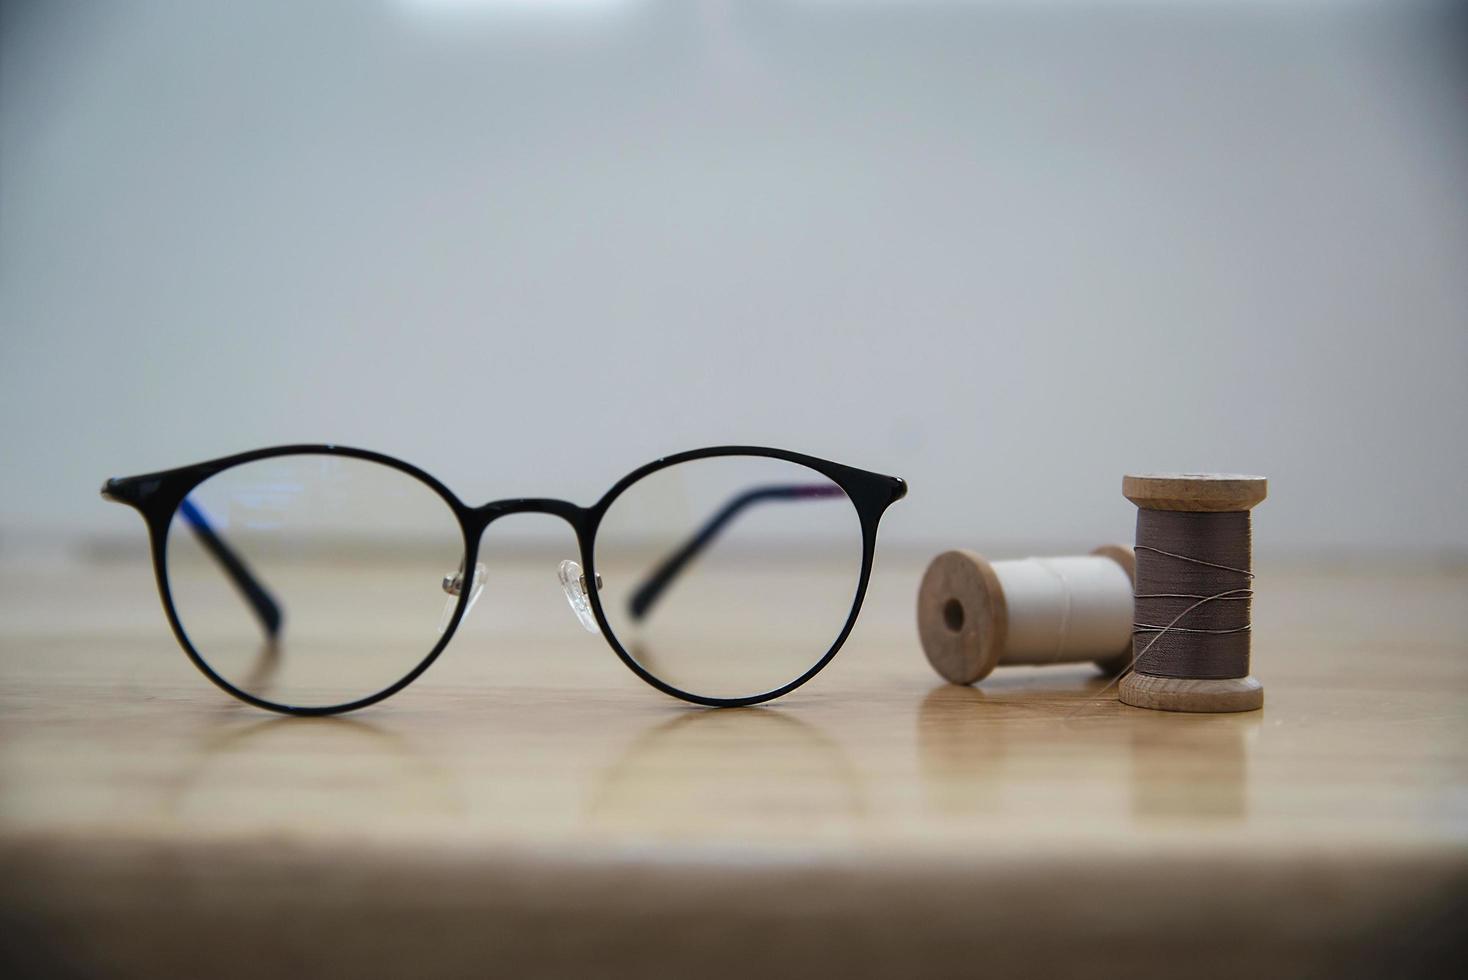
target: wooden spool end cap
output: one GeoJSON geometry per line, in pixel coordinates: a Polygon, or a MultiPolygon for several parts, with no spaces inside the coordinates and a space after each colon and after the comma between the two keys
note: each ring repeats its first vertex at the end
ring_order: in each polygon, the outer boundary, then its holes
{"type": "Polygon", "coordinates": [[[1259,681],[1251,676],[1227,679],[1199,679],[1162,677],[1133,672],[1122,679],[1119,688],[1119,700],[1134,707],[1183,712],[1208,713],[1238,712],[1260,709],[1263,704],[1263,689],[1259,681]]]}
{"type": "Polygon", "coordinates": [[[1267,492],[1267,478],[1260,476],[1233,474],[1198,474],[1162,473],[1158,474],[1127,474],[1123,480],[1123,494],[1138,507],[1153,510],[1191,512],[1224,512],[1247,511],[1265,499],[1267,492]]]}
{"type": "Polygon", "coordinates": [[[1090,555],[1109,558],[1121,567],[1134,587],[1136,572],[1136,560],[1134,550],[1126,545],[1116,544],[1108,544],[1099,546],[1091,551],[1090,555]]]}
{"type": "Polygon", "coordinates": [[[1001,584],[989,561],[975,552],[953,550],[938,555],[930,562],[920,585],[917,604],[918,631],[925,654],[936,671],[952,684],[967,685],[985,677],[998,665],[1008,635],[1008,612],[1001,584]]]}

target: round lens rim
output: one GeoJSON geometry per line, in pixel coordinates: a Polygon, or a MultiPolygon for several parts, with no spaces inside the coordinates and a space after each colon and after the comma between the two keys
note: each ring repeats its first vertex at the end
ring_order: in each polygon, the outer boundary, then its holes
{"type": "Polygon", "coordinates": [[[635,470],[619,481],[590,510],[591,519],[581,541],[582,561],[588,581],[596,581],[595,538],[605,514],[624,492],[649,475],[682,463],[711,458],[738,456],[776,459],[802,465],[829,479],[842,490],[850,504],[855,508],[862,533],[862,560],[857,586],[845,623],[826,653],[800,676],[780,687],[760,694],[728,698],[711,697],[684,690],[661,680],[630,655],[616,635],[604,611],[597,588],[586,590],[591,608],[604,638],[625,665],[646,683],[672,697],[708,707],[741,707],[763,703],[782,697],[809,682],[835,658],[853,630],[867,590],[874,559],[877,522],[885,508],[905,493],[904,482],[798,453],[759,447],[728,446],[686,452],[664,457],[635,470]],[[879,488],[872,485],[873,478],[888,485],[879,488]]]}
{"type": "Polygon", "coordinates": [[[280,446],[228,458],[215,467],[202,468],[195,479],[175,484],[170,502],[154,511],[163,517],[149,521],[155,576],[169,623],[177,641],[191,661],[211,682],[235,698],[259,708],[290,715],[315,716],[343,713],[376,704],[407,687],[433,664],[452,639],[464,615],[472,589],[461,589],[450,623],[431,650],[402,678],[374,694],[333,705],[294,705],[262,698],[238,687],[218,673],[198,651],[184,627],[174,601],[167,565],[168,537],[180,504],[193,490],[218,474],[258,461],[287,456],[339,456],[380,464],[410,476],[432,489],[447,506],[456,523],[465,549],[465,568],[473,568],[477,560],[478,534],[472,534],[468,517],[472,512],[445,485],[424,471],[408,463],[380,453],[340,446],[280,446]]]}
{"type": "Polygon", "coordinates": [[[611,627],[595,590],[588,595],[593,614],[604,639],[627,668],[655,689],[690,703],[722,708],[762,703],[783,696],[809,681],[831,661],[849,637],[863,604],[873,565],[878,524],[888,507],[908,494],[905,480],[791,451],[760,446],[732,445],[690,450],[655,460],[625,475],[593,505],[586,507],[551,498],[508,498],[470,507],[428,472],[386,454],[328,443],[287,445],[264,448],[166,470],[107,480],[102,489],[103,498],[132,506],[142,515],[148,530],[155,581],[173,635],[193,664],[219,689],[245,703],[281,714],[315,716],[335,714],[367,707],[396,694],[423,674],[440,656],[457,631],[466,612],[471,590],[463,590],[443,635],[421,662],[398,682],[374,694],[338,705],[306,706],[269,701],[239,689],[214,671],[193,646],[175,608],[166,565],[168,533],[180,504],[193,489],[219,472],[258,460],[291,455],[343,456],[377,463],[411,476],[433,489],[456,516],[462,533],[466,568],[477,563],[480,542],[490,523],[507,514],[540,513],[562,518],[574,528],[584,569],[595,575],[595,535],[603,516],[620,494],[647,475],[678,463],[722,456],[766,457],[800,464],[823,475],[841,487],[857,509],[863,533],[863,556],[857,592],[843,629],[824,656],[804,674],[782,687],[757,695],[735,698],[710,698],[670,686],[643,668],[622,646],[611,627]]]}

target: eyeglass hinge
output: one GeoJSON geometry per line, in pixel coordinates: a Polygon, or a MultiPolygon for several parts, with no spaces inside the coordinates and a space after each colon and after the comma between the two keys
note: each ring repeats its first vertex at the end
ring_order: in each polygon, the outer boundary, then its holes
{"type": "Polygon", "coordinates": [[[132,477],[133,478],[111,478],[104,482],[100,490],[101,497],[106,500],[129,505],[139,505],[157,491],[161,483],[160,479],[132,477]]]}

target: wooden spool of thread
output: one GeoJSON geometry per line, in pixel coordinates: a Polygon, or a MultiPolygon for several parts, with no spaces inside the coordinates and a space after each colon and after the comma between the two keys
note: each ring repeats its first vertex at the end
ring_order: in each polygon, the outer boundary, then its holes
{"type": "Polygon", "coordinates": [[[1134,552],[1122,545],[1106,545],[1085,556],[990,562],[975,552],[956,550],[940,554],[930,563],[920,585],[917,608],[919,634],[927,658],[938,673],[952,683],[966,685],[984,678],[1000,665],[1094,662],[1106,673],[1120,672],[1131,660],[1134,552]]]}
{"type": "Polygon", "coordinates": [[[1262,684],[1250,675],[1252,560],[1250,509],[1266,498],[1267,480],[1257,476],[1198,474],[1126,475],[1122,493],[1139,507],[1136,528],[1134,670],[1120,682],[1120,701],[1138,707],[1191,712],[1229,712],[1259,709],[1263,702],[1262,684]]]}

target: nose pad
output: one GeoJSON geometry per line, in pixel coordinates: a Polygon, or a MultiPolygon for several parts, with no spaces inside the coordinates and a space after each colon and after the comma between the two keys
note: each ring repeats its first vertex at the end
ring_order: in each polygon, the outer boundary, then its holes
{"type": "MultiPolygon", "coordinates": [[[[589,632],[598,632],[599,628],[590,606],[586,588],[587,582],[579,564],[570,560],[563,560],[558,566],[558,578],[571,608],[582,626],[589,632]]],[[[601,579],[599,575],[595,577],[597,589],[601,587],[601,579]]]]}
{"type": "MultiPolygon", "coordinates": [[[[449,597],[446,601],[438,623],[438,631],[440,635],[446,631],[451,621],[463,588],[463,568],[453,574],[444,577],[441,584],[443,590],[449,597]]],[[[475,566],[469,599],[463,615],[467,616],[483,592],[484,580],[487,572],[485,564],[479,561],[475,566]]]]}

